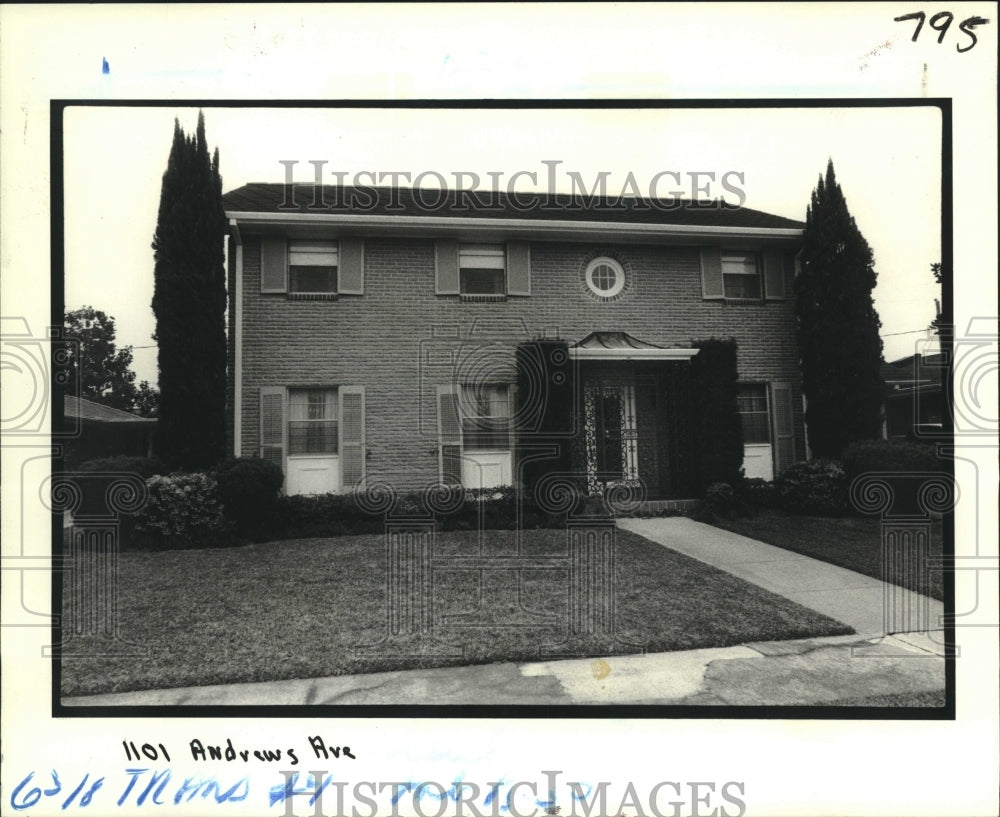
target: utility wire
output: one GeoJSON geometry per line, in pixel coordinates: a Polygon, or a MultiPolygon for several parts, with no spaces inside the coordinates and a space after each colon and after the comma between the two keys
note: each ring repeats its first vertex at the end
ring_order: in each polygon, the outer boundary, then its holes
{"type": "Polygon", "coordinates": [[[928,329],[921,329],[919,330],[913,330],[902,332],[883,334],[882,337],[889,337],[903,335],[919,333],[923,333],[931,330],[928,329]]]}

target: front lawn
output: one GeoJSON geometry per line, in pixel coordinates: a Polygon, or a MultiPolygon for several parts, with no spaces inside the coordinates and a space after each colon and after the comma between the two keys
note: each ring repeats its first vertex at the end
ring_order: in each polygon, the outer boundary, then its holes
{"type": "MultiPolygon", "coordinates": [[[[523,571],[519,593],[512,572],[459,570],[457,557],[475,551],[475,533],[439,533],[434,555],[456,559],[433,574],[434,633],[460,649],[458,655],[401,655],[388,648],[359,656],[355,647],[377,643],[388,631],[384,538],[370,535],[276,542],[236,548],[122,554],[119,558],[118,600],[121,637],[150,649],[147,657],[64,658],[62,692],[68,696],[157,688],[315,677],[424,667],[535,660],[548,655],[540,647],[564,642],[568,628],[567,567],[523,571]]],[[[641,644],[650,652],[724,646],[752,642],[851,633],[847,626],[716,569],[625,531],[616,531],[616,626],[619,642],[602,653],[638,652],[641,644]]],[[[534,556],[566,554],[566,531],[535,530],[523,532],[525,553],[534,556]]],[[[514,554],[515,531],[486,531],[483,551],[495,558],[514,554]]],[[[73,600],[64,598],[64,612],[69,617],[73,600]]]]}
{"type": "MultiPolygon", "coordinates": [[[[881,545],[881,522],[878,518],[795,516],[775,511],[761,511],[757,517],[714,521],[715,526],[770,544],[843,567],[917,591],[921,591],[920,577],[901,570],[890,576],[883,576],[881,545]]],[[[930,567],[924,592],[937,600],[943,600],[943,569],[930,567]]],[[[943,526],[941,520],[932,522],[929,545],[930,560],[941,559],[943,544],[943,526]]]]}

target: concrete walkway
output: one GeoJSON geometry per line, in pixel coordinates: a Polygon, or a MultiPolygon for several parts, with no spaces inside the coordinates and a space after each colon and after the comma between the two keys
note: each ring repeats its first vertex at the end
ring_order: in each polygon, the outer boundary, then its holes
{"type": "Polygon", "coordinates": [[[940,629],[943,606],[941,602],[862,574],[683,517],[669,518],[619,519],[618,526],[664,546],[706,563],[851,626],[860,636],[873,637],[897,633],[940,629]]]}
{"type": "Polygon", "coordinates": [[[64,699],[66,706],[367,705],[417,705],[422,704],[493,705],[651,704],[686,705],[815,706],[895,694],[939,692],[944,689],[943,633],[938,630],[941,603],[853,572],[700,523],[679,518],[621,519],[618,526],[716,567],[852,626],[858,635],[748,644],[724,648],[516,664],[507,663],[297,680],[156,690],[64,699]]]}

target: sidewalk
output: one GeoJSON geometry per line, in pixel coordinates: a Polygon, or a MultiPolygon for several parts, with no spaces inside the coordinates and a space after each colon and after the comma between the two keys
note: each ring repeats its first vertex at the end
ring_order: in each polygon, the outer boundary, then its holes
{"type": "Polygon", "coordinates": [[[937,630],[942,603],[848,570],[684,518],[621,519],[618,526],[707,563],[850,625],[858,634],[666,653],[525,663],[507,663],[285,681],[155,690],[63,699],[66,706],[365,705],[483,705],[659,704],[668,705],[772,706],[837,704],[875,696],[936,692],[944,689],[943,633],[937,630]],[[903,621],[931,623],[926,632],[884,634],[885,602],[893,604],[888,621],[897,623],[900,609],[911,615],[903,621]]]}
{"type": "Polygon", "coordinates": [[[861,636],[872,637],[901,632],[940,629],[943,610],[942,602],[847,569],[683,517],[670,518],[618,519],[618,526],[678,552],[699,560],[849,625],[861,636]]]}

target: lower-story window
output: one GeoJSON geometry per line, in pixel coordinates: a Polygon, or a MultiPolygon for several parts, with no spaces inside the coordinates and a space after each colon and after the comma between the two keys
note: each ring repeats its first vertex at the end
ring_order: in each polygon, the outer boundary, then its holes
{"type": "Polygon", "coordinates": [[[280,466],[285,474],[285,491],[289,494],[322,494],[356,490],[364,485],[366,450],[365,427],[365,390],[363,386],[342,385],[337,387],[298,387],[266,386],[260,388],[260,456],[280,466]]]}
{"type": "Polygon", "coordinates": [[[744,451],[744,472],[747,477],[771,480],[796,460],[793,396],[792,384],[782,381],[769,383],[739,383],[738,388],[738,406],[742,427],[744,451]]]}
{"type": "Polygon", "coordinates": [[[743,383],[738,385],[738,406],[742,424],[744,444],[769,444],[771,440],[770,429],[770,418],[768,406],[767,385],[763,383],[743,383]]]}
{"type": "Polygon", "coordinates": [[[467,488],[489,488],[512,484],[511,420],[510,389],[506,384],[470,384],[459,386],[441,386],[438,390],[439,444],[441,481],[446,484],[461,485],[467,488]]]}

